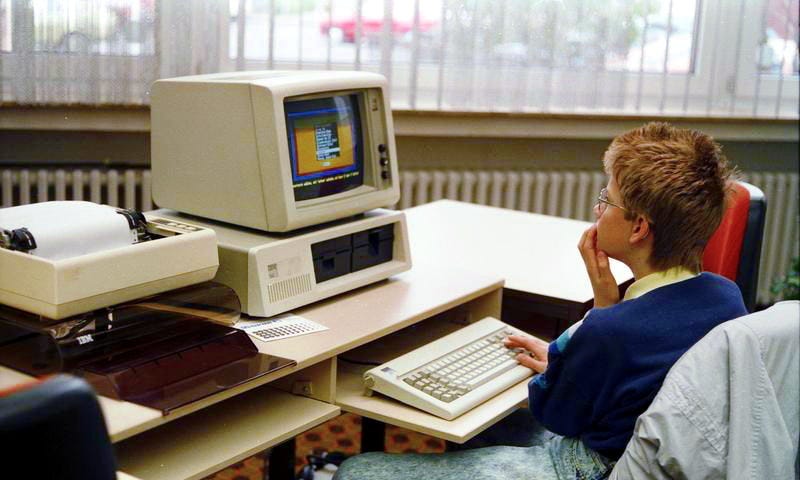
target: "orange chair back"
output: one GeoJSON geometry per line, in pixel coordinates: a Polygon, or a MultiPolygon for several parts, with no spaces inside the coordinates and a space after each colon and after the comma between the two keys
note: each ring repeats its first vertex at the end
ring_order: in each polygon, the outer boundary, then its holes
{"type": "Polygon", "coordinates": [[[748,221],[748,216],[750,205],[750,194],[747,188],[740,183],[736,183],[734,192],[719,227],[709,241],[704,252],[703,261],[703,270],[719,274],[733,281],[737,281],[737,273],[739,269],[742,246],[748,221]]]}

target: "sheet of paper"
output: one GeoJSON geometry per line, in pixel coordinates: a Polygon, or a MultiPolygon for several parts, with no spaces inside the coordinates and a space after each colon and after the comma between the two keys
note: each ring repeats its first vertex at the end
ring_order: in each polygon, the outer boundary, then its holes
{"type": "Polygon", "coordinates": [[[34,237],[37,247],[28,253],[51,260],[59,260],[121,247],[135,243],[137,234],[130,229],[127,219],[112,207],[81,201],[51,201],[0,209],[0,228],[10,230],[25,227],[34,237]]]}
{"type": "Polygon", "coordinates": [[[252,319],[248,318],[240,319],[233,327],[242,330],[258,340],[265,341],[269,341],[292,337],[326,330],[329,328],[300,316],[289,313],[276,316],[269,319],[252,319]]]}

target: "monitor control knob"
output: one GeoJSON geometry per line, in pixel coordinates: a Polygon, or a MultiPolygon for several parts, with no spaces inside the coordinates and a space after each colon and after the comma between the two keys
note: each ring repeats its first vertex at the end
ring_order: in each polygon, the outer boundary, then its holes
{"type": "Polygon", "coordinates": [[[384,157],[380,158],[379,162],[381,166],[387,166],[388,164],[388,159],[384,157]]]}
{"type": "Polygon", "coordinates": [[[387,148],[385,144],[379,144],[378,147],[378,151],[381,153],[385,153],[387,150],[387,148]]]}
{"type": "Polygon", "coordinates": [[[388,179],[389,177],[389,172],[387,171],[382,171],[381,173],[381,177],[384,179],[388,179]]]}

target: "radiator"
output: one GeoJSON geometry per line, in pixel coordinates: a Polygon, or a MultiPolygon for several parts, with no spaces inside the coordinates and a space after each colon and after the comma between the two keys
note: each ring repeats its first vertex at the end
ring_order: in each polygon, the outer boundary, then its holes
{"type": "MultiPolygon", "coordinates": [[[[405,208],[444,198],[588,221],[594,221],[592,210],[599,191],[607,182],[604,173],[593,171],[406,171],[401,172],[401,198],[399,206],[405,208]]],[[[798,255],[798,173],[751,173],[744,175],[744,179],[762,189],[767,200],[767,218],[762,249],[759,278],[758,303],[768,304],[776,300],[769,289],[775,278],[785,275],[790,265],[791,258],[798,255]]]]}
{"type": "Polygon", "coordinates": [[[86,200],[118,207],[136,209],[142,211],[152,210],[153,206],[151,198],[151,173],[149,169],[56,169],[48,168],[38,169],[16,168],[0,169],[0,207],[54,200],[86,200]]]}
{"type": "MultiPolygon", "coordinates": [[[[606,184],[605,174],[595,171],[423,171],[401,170],[401,196],[399,207],[406,208],[445,198],[480,204],[589,221],[593,221],[592,208],[599,190],[606,184]]],[[[51,200],[85,200],[144,211],[154,208],[151,198],[151,174],[149,169],[50,169],[0,168],[0,207],[51,200]]],[[[765,305],[775,300],[769,289],[774,279],[785,274],[793,257],[798,255],[798,173],[764,173],[745,174],[745,179],[763,190],[768,203],[764,242],[762,249],[759,282],[758,302],[765,305]]]]}

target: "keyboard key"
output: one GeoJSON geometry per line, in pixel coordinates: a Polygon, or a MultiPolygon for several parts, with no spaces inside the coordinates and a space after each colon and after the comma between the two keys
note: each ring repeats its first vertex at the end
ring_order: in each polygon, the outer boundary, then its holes
{"type": "Polygon", "coordinates": [[[478,386],[503,372],[511,369],[518,365],[518,363],[508,359],[507,361],[499,365],[492,369],[486,370],[479,375],[469,380],[466,384],[469,388],[474,388],[478,386]]]}

